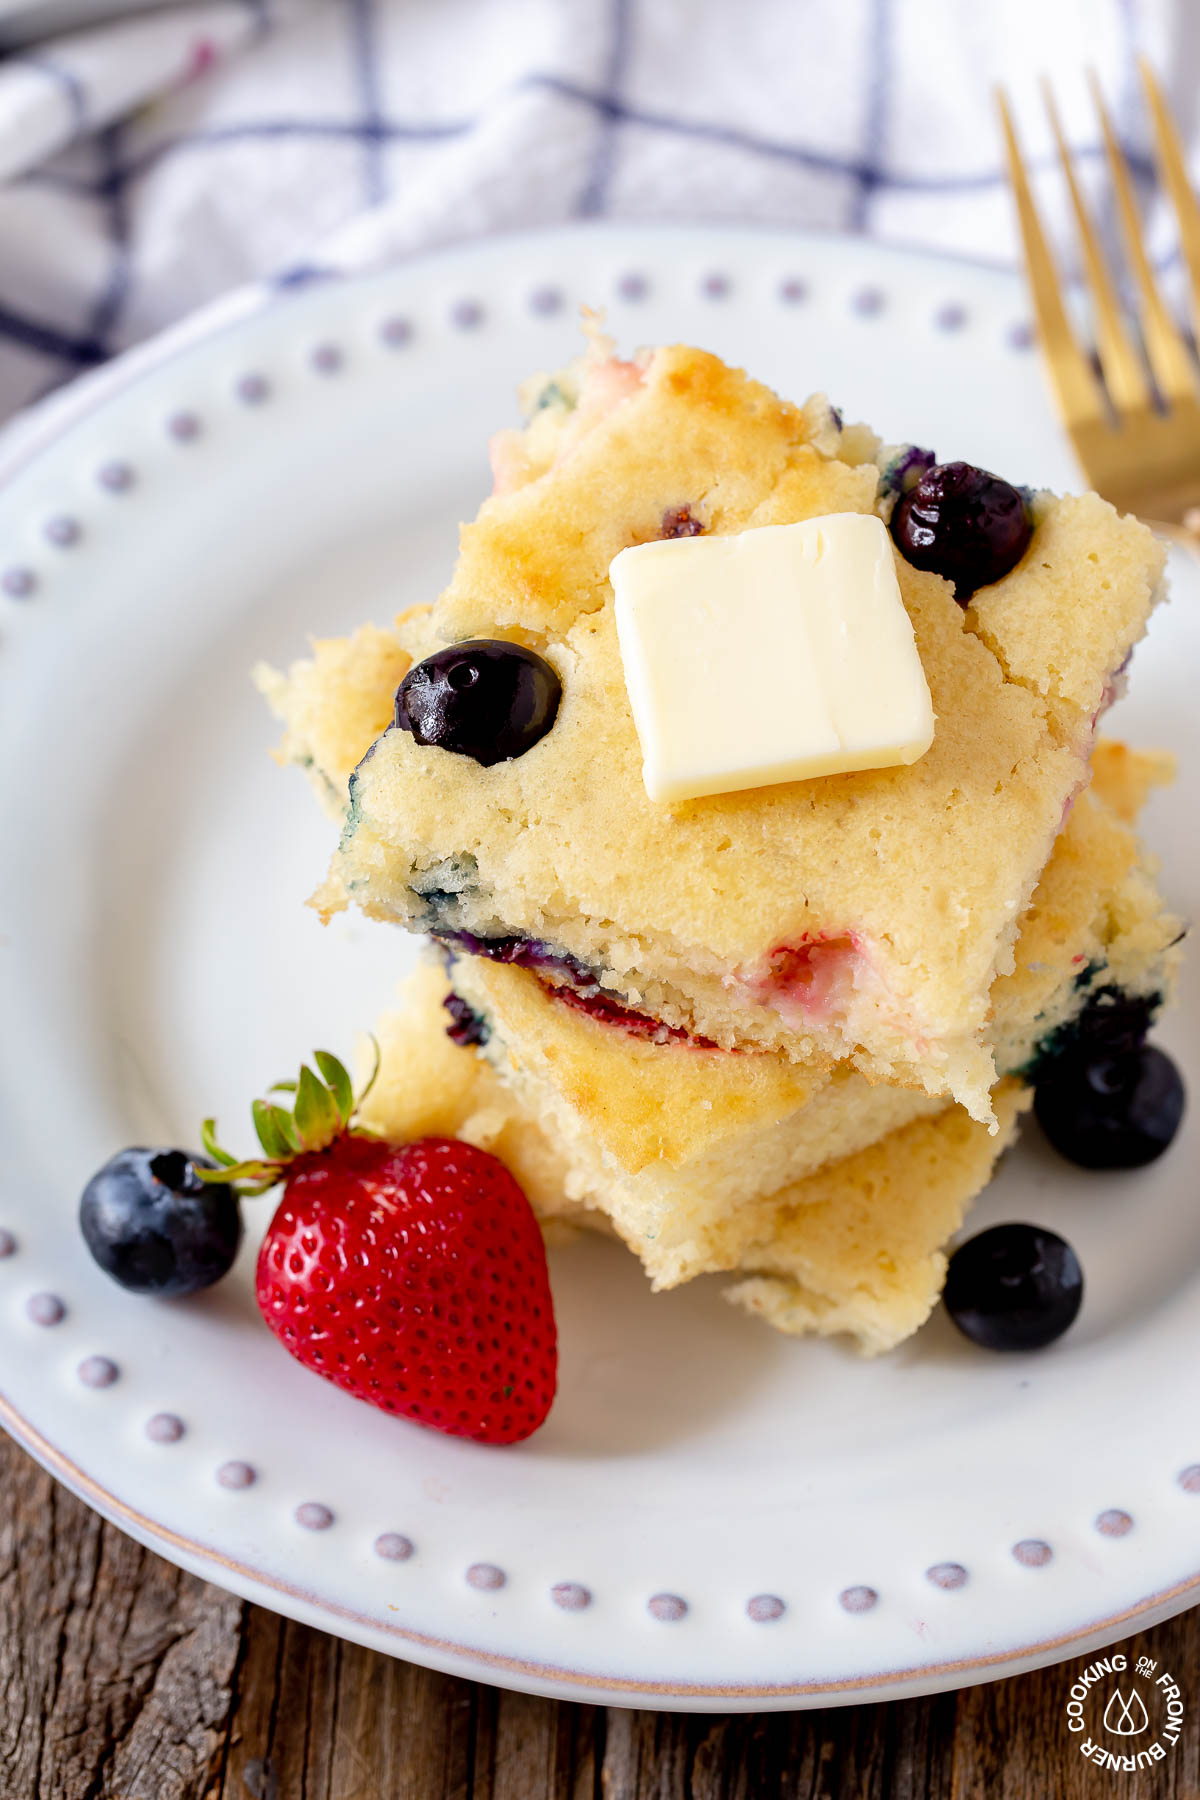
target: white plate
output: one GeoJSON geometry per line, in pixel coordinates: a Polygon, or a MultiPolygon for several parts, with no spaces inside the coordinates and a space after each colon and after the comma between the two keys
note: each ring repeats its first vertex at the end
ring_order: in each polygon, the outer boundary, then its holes
{"type": "MultiPolygon", "coordinates": [[[[1081,1251],[1090,1287],[1080,1324],[1049,1353],[1004,1359],[971,1350],[940,1317],[897,1355],[868,1365],[834,1345],[785,1341],[723,1305],[716,1281],[652,1298],[634,1261],[603,1242],[582,1242],[552,1259],[562,1343],[562,1393],[544,1432],[512,1452],[452,1441],[376,1414],[300,1369],[260,1325],[252,1298],[253,1243],[221,1289],[173,1306],[130,1299],[91,1266],[75,1229],[76,1196],[92,1168],[127,1141],[193,1143],[204,1110],[240,1135],[251,1097],[318,1042],[349,1050],[413,952],[402,933],[348,918],[325,933],[301,903],[323,868],[330,836],[300,777],[267,760],[274,732],[247,680],[249,666],[435,593],[454,556],[455,527],[486,491],[486,435],[513,418],[513,383],[574,351],[576,301],[604,304],[623,343],[683,338],[709,345],[794,395],[824,386],[852,416],[1031,483],[1072,481],[1033,355],[1009,340],[1025,311],[1017,281],[985,270],[820,236],[610,227],[490,242],[362,280],[315,285],[127,380],[13,474],[0,494],[0,582],[36,585],[0,611],[0,1218],[16,1245],[0,1262],[0,1387],[9,1428],[96,1508],[172,1559],[266,1604],[416,1661],[542,1692],[685,1707],[782,1707],[950,1687],[1054,1659],[1186,1605],[1200,1574],[1200,1453],[1200,1210],[1194,1205],[1195,1130],[1151,1171],[1112,1178],[1076,1174],[1031,1143],[1008,1160],[975,1223],[1024,1215],[1062,1229],[1081,1251]],[[551,1597],[559,1582],[587,1588],[591,1604],[571,1611],[551,1597]],[[402,1563],[376,1553],[384,1532],[416,1546],[402,1563]],[[683,1617],[657,1617],[648,1602],[665,1593],[687,1602],[683,1617]],[[926,1572],[949,1563],[967,1572],[962,1586],[938,1587],[926,1572]],[[62,1303],[56,1325],[30,1317],[33,1296],[62,1303]],[[146,1435],[156,1414],[183,1424],[174,1442],[146,1435]],[[756,1595],[785,1603],[773,1621],[747,1614],[756,1595]],[[475,1564],[503,1571],[503,1587],[471,1585],[475,1564]],[[231,1463],[256,1471],[252,1485],[221,1485],[231,1463]],[[46,540],[53,520],[75,522],[72,544],[46,540]],[[1013,1554],[1030,1541],[1050,1547],[1040,1566],[1013,1554]]],[[[1185,752],[1182,781],[1148,816],[1170,897],[1187,913],[1200,893],[1195,829],[1197,614],[1192,593],[1158,616],[1117,723],[1131,735],[1185,752]]],[[[1195,984],[1162,1033],[1188,1069],[1198,1068],[1195,984]]]]}

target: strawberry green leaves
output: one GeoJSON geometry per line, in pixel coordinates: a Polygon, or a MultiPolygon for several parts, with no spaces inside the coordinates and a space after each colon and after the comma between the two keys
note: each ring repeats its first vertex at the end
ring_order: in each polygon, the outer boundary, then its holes
{"type": "MultiPolygon", "coordinates": [[[[340,1061],[327,1051],[317,1050],[314,1054],[314,1059],[322,1077],[332,1095],[343,1123],[348,1123],[355,1109],[356,1103],[350,1078],[340,1061]]],[[[375,1080],[379,1065],[378,1045],[372,1039],[375,1049],[374,1069],[360,1099],[365,1098],[375,1080]]]]}
{"type": "Polygon", "coordinates": [[[300,1072],[293,1116],[296,1129],[305,1148],[314,1152],[326,1148],[340,1133],[348,1122],[342,1115],[332,1089],[304,1064],[300,1072]]]}
{"type": "Polygon", "coordinates": [[[293,1095],[291,1109],[263,1097],[252,1102],[252,1118],[263,1155],[238,1161],[217,1142],[215,1119],[205,1119],[200,1134],[205,1152],[219,1166],[212,1170],[195,1170],[202,1181],[236,1183],[244,1198],[263,1194],[283,1179],[297,1159],[318,1155],[346,1134],[368,1138],[375,1134],[353,1122],[357,1110],[375,1083],[381,1057],[374,1039],[374,1069],[356,1099],[350,1075],[338,1058],[323,1049],[313,1053],[319,1075],[307,1064],[302,1064],[297,1081],[276,1082],[268,1092],[293,1095]]]}

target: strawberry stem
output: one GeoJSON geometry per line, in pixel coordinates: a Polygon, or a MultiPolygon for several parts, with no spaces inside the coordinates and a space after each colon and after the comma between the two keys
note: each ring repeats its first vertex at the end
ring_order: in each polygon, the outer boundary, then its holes
{"type": "Polygon", "coordinates": [[[225,1167],[232,1167],[237,1160],[218,1144],[215,1137],[216,1121],[212,1117],[203,1121],[201,1128],[201,1137],[203,1146],[207,1154],[215,1161],[225,1167]]]}
{"type": "Polygon", "coordinates": [[[355,1114],[377,1079],[381,1058],[378,1043],[373,1037],[374,1062],[368,1080],[356,1098],[349,1074],[340,1060],[324,1049],[313,1052],[319,1075],[303,1063],[297,1080],[274,1083],[267,1092],[294,1094],[291,1110],[267,1099],[254,1099],[251,1109],[255,1130],[263,1155],[239,1161],[221,1146],[216,1135],[216,1120],[204,1119],[200,1133],[204,1150],[217,1168],[195,1170],[202,1181],[233,1183],[244,1197],[258,1196],[278,1184],[298,1158],[323,1152],[344,1135],[374,1136],[370,1130],[354,1123],[355,1114]]]}

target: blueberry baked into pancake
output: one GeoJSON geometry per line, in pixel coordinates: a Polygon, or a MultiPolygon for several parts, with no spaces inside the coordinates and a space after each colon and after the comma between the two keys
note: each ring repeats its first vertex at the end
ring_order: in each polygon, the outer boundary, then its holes
{"type": "Polygon", "coordinates": [[[887,1349],[922,1323],[936,1299],[945,1270],[944,1247],[1011,1136],[1039,1066],[1111,1007],[1114,995],[1148,1022],[1161,1003],[1177,962],[1178,921],[1165,911],[1126,813],[1169,771],[1161,759],[1102,742],[1093,783],[1064,828],[1017,939],[1014,971],[994,983],[992,1010],[1007,1077],[992,1095],[1002,1131],[995,1137],[957,1106],[916,1091],[869,1084],[845,1063],[811,1078],[779,1052],[731,1054],[621,1028],[555,999],[530,971],[470,957],[431,958],[410,981],[401,1008],[380,1021],[383,1067],[364,1114],[371,1125],[398,1141],[433,1130],[467,1137],[508,1161],[543,1219],[566,1219],[615,1232],[639,1257],[656,1288],[671,1287],[702,1273],[751,1271],[731,1297],[788,1331],[851,1332],[867,1350],[887,1349]]]}
{"type": "MultiPolygon", "coordinates": [[[[896,502],[894,469],[920,461],[886,454],[863,427],[842,428],[824,403],[797,409],[702,351],[672,346],[621,364],[601,346],[545,386],[524,434],[499,442],[497,489],[462,533],[459,561],[445,594],[368,639],[388,708],[334,768],[305,741],[305,716],[341,705],[322,672],[351,653],[342,645],[276,686],[272,697],[289,725],[288,751],[350,789],[342,839],[318,903],[327,914],[350,904],[466,951],[537,969],[548,984],[596,995],[721,1048],[768,1047],[806,1065],[847,1058],[868,1077],[954,1097],[985,1121],[996,1070],[987,1019],[991,982],[1011,967],[1016,928],[1073,798],[1085,783],[1094,725],[1157,597],[1163,552],[1147,529],[1095,498],[1032,497],[960,464],[932,468],[896,502]],[[681,799],[650,798],[608,570],[621,551],[653,544],[691,565],[719,539],[760,554],[769,528],[893,510],[893,544],[886,547],[937,723],[916,761],[746,787],[681,799]],[[951,580],[934,570],[944,537],[951,580]],[[410,662],[392,712],[396,670],[410,662]]],[[[760,715],[799,690],[806,658],[733,620],[708,695],[684,692],[695,732],[732,765],[760,715]]],[[[681,593],[700,578],[690,565],[680,571],[681,593]]],[[[698,661],[709,643],[689,634],[698,661]]]]}
{"type": "Polygon", "coordinates": [[[732,1271],[735,1301],[788,1332],[848,1333],[871,1352],[897,1344],[927,1317],[946,1275],[945,1247],[1030,1102],[1030,1082],[1096,1053],[1120,1055],[1127,1128],[1160,1103],[1139,1089],[1143,1034],[1170,989],[1181,928],[1164,907],[1131,821],[1169,761],[1095,740],[1161,589],[1163,554],[1150,531],[1097,498],[1025,492],[974,466],[886,446],[817,397],[797,408],[704,351],[673,345],[621,361],[595,333],[583,358],[526,386],[526,424],[493,440],[494,490],[462,535],[452,582],[435,603],[314,649],[286,673],[257,676],[285,728],[280,758],[304,766],[341,835],[315,906],[326,916],[349,905],[434,939],[439,951],[382,1029],[383,1070],[363,1117],[388,1137],[443,1130],[487,1146],[508,1163],[544,1220],[563,1218],[613,1231],[639,1255],[656,1286],[732,1271]]]}

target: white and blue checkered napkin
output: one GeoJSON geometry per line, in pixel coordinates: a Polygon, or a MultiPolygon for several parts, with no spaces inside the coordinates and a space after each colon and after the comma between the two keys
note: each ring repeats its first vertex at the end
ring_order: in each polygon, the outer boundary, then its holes
{"type": "MultiPolygon", "coordinates": [[[[1186,135],[1200,149],[1200,9],[1195,0],[1007,0],[1004,6],[943,0],[499,0],[181,0],[129,17],[126,0],[68,0],[89,24],[39,39],[37,15],[60,27],[63,0],[20,0],[24,43],[0,59],[0,419],[192,314],[198,331],[309,269],[359,268],[470,235],[589,216],[760,221],[841,228],[1003,262],[1017,255],[990,90],[1000,80],[1012,90],[1051,219],[1064,223],[1063,198],[1036,92],[1036,73],[1051,70],[1085,171],[1102,176],[1102,158],[1082,72],[1097,67],[1148,203],[1153,191],[1134,57],[1143,50],[1163,75],[1186,135]]],[[[1173,235],[1165,211],[1152,222],[1160,261],[1171,263],[1173,235]]],[[[0,0],[0,45],[14,2],[0,0]]]]}

